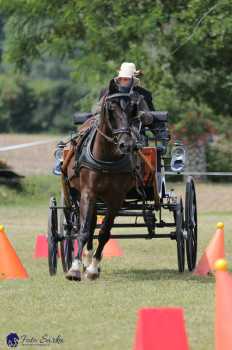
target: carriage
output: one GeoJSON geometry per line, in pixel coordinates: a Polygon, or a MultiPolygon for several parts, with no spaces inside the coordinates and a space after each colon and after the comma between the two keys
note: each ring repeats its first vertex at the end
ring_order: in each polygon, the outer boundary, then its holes
{"type": "MultiPolygon", "coordinates": [[[[143,163],[143,175],[139,184],[137,183],[128,193],[117,215],[118,220],[114,225],[110,238],[119,239],[144,239],[167,238],[176,242],[178,271],[184,273],[186,256],[189,272],[195,268],[197,255],[197,209],[195,185],[193,178],[189,176],[186,180],[184,202],[181,196],[177,196],[173,189],[167,190],[166,181],[167,160],[171,165],[171,170],[179,174],[183,170],[185,154],[184,147],[180,144],[174,144],[169,159],[165,154],[164,149],[167,143],[167,136],[166,129],[168,116],[168,112],[154,112],[154,117],[162,127],[157,129],[157,137],[153,142],[149,142],[138,151],[143,163]],[[130,233],[115,233],[118,228],[140,228],[143,233],[136,233],[132,229],[130,233]],[[171,231],[167,233],[162,232],[167,228],[171,231]]],[[[57,270],[58,252],[60,255],[64,273],[68,270],[72,263],[80,226],[80,212],[79,203],[75,195],[70,188],[65,175],[61,174],[61,197],[58,202],[54,196],[50,198],[48,220],[48,262],[50,275],[56,274],[57,270]]],[[[56,155],[64,164],[69,161],[72,150],[72,141],[77,135],[73,135],[69,141],[58,145],[56,155]]],[[[104,202],[98,200],[97,205],[97,214],[104,217],[106,209],[104,202]]],[[[91,115],[78,113],[74,119],[75,125],[82,122],[91,115]]],[[[145,130],[144,135],[148,138],[149,130],[145,130]]],[[[94,234],[94,239],[98,238],[98,234],[94,234]]],[[[98,223],[97,228],[102,225],[98,223]]]]}

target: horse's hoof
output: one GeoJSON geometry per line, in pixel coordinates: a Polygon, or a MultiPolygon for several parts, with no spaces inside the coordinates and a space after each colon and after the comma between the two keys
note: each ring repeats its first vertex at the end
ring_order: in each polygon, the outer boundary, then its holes
{"type": "Polygon", "coordinates": [[[69,270],[65,276],[66,278],[67,279],[71,281],[81,281],[81,272],[77,270],[78,271],[73,270],[69,270]]]}
{"type": "Polygon", "coordinates": [[[85,275],[87,279],[92,280],[92,281],[98,279],[100,277],[100,273],[98,272],[99,273],[95,273],[89,272],[87,271],[85,275]]]}
{"type": "MultiPolygon", "coordinates": [[[[86,273],[87,272],[87,268],[89,267],[83,266],[83,273],[86,273]]],[[[100,274],[101,270],[100,266],[99,268],[98,266],[98,274],[100,274]]]]}
{"type": "MultiPolygon", "coordinates": [[[[83,265],[83,273],[86,273],[87,272],[87,268],[89,267],[83,265]]],[[[98,274],[100,274],[101,270],[100,266],[99,268],[98,266],[98,274]]]]}

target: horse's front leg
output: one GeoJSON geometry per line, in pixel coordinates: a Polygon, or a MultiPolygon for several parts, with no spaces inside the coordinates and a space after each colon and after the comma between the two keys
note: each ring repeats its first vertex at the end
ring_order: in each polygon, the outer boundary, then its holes
{"type": "Polygon", "coordinates": [[[88,266],[86,270],[86,277],[92,280],[98,278],[100,274],[100,267],[99,267],[102,256],[102,253],[105,245],[108,241],[110,237],[110,231],[113,225],[115,217],[117,214],[119,208],[109,210],[104,219],[103,223],[99,232],[98,245],[92,259],[92,263],[88,266]]]}
{"type": "Polygon", "coordinates": [[[93,236],[95,231],[97,220],[97,216],[96,211],[95,209],[91,223],[90,233],[90,237],[87,243],[83,256],[83,271],[85,271],[87,267],[91,264],[94,252],[93,249],[93,236]]]}
{"type": "Polygon", "coordinates": [[[72,263],[71,267],[66,275],[66,279],[80,281],[81,279],[82,261],[82,257],[83,249],[86,243],[91,239],[91,235],[93,231],[92,227],[93,227],[92,223],[95,217],[96,210],[95,206],[96,202],[95,198],[87,191],[83,191],[81,194],[80,205],[80,231],[78,239],[78,250],[77,254],[72,263]]]}

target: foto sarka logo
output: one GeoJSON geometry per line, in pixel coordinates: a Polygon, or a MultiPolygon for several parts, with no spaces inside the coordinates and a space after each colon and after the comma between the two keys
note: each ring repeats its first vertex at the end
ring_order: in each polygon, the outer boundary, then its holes
{"type": "Polygon", "coordinates": [[[43,346],[60,345],[64,343],[64,338],[60,335],[55,335],[57,336],[52,335],[44,334],[41,336],[33,336],[26,334],[18,335],[17,333],[11,332],[6,337],[6,341],[8,348],[15,348],[19,346],[29,346],[27,345],[34,346],[43,346]]]}
{"type": "Polygon", "coordinates": [[[15,333],[11,333],[7,335],[6,340],[8,347],[15,348],[17,347],[19,342],[19,338],[17,334],[15,333]]]}

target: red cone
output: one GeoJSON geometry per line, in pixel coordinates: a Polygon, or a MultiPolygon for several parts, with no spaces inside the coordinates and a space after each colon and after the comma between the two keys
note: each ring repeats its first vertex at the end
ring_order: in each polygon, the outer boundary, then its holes
{"type": "Polygon", "coordinates": [[[122,256],[123,254],[123,252],[119,244],[116,239],[110,239],[105,246],[103,252],[103,256],[108,258],[116,256],[122,256]]]}
{"type": "Polygon", "coordinates": [[[36,241],[34,253],[34,258],[44,258],[48,257],[48,246],[47,237],[44,235],[38,235],[36,239],[36,241]]]}
{"type": "MultiPolygon", "coordinates": [[[[36,241],[34,253],[34,258],[47,258],[48,256],[48,243],[47,236],[45,235],[38,235],[36,239],[36,241]]],[[[60,254],[59,249],[58,248],[58,252],[57,254],[59,258],[60,254]]]]}
{"type": "MultiPolygon", "coordinates": [[[[105,246],[103,252],[103,256],[109,258],[116,256],[122,256],[123,254],[123,252],[116,239],[110,239],[105,246]]],[[[76,239],[74,242],[74,256],[78,255],[77,254],[78,248],[78,243],[76,239]]],[[[83,253],[84,255],[84,252],[83,253]]]]}
{"type": "Polygon", "coordinates": [[[139,310],[136,334],[134,346],[134,350],[151,350],[155,349],[160,350],[189,350],[188,343],[185,327],[183,314],[183,310],[180,308],[147,308],[139,310]]]}

